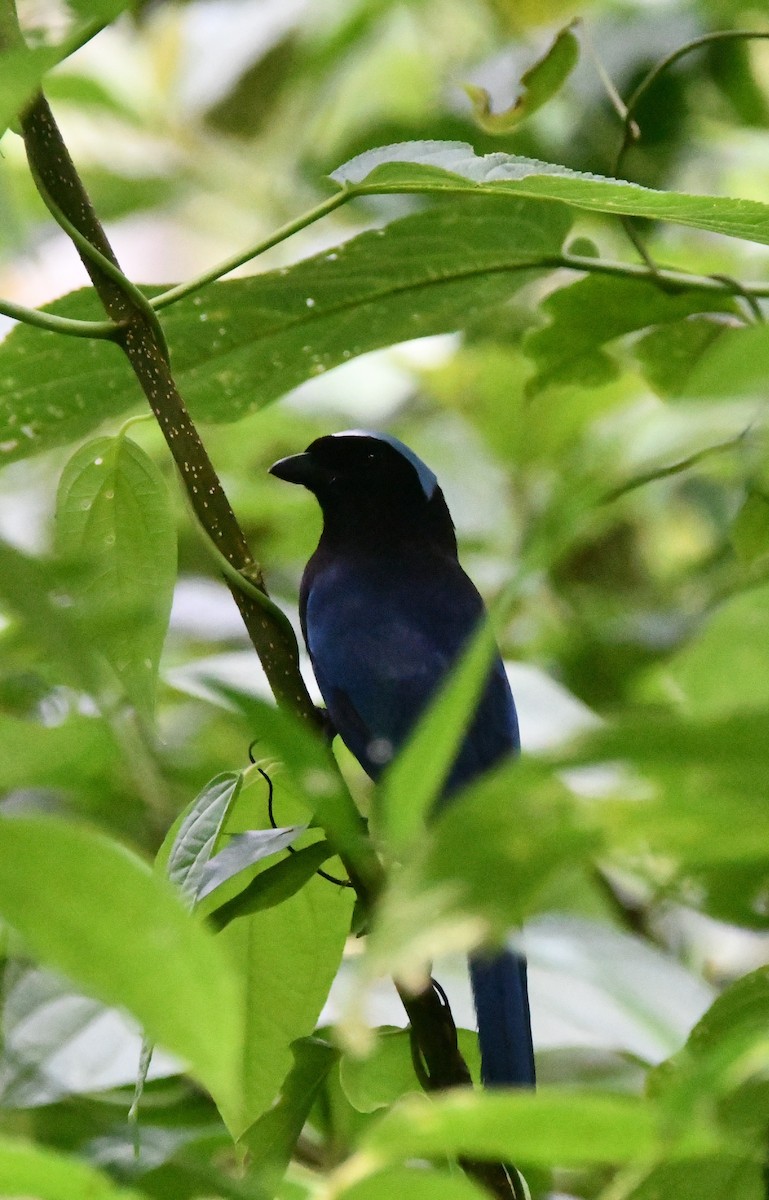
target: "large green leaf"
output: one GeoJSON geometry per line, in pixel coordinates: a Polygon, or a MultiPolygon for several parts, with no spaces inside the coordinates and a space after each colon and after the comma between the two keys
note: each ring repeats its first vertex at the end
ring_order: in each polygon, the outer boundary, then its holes
{"type": "MultiPolygon", "coordinates": [[[[634,348],[646,379],[662,397],[696,396],[708,390],[708,377],[712,375],[711,363],[715,365],[714,383],[717,390],[719,379],[727,395],[741,390],[739,383],[735,386],[734,376],[722,374],[718,367],[719,343],[723,341],[725,349],[735,337],[738,346],[743,335],[744,326],[737,318],[719,313],[699,312],[685,319],[654,328],[639,340],[634,348]]],[[[754,372],[752,359],[748,358],[748,370],[754,372]]],[[[743,368],[737,378],[744,378],[744,364],[743,368]]],[[[757,373],[753,373],[754,386],[757,381],[757,373]]]]}
{"type": "Polygon", "coordinates": [[[23,1140],[7,1136],[0,1136],[0,1187],[4,1196],[34,1197],[38,1200],[140,1200],[140,1194],[132,1189],[119,1187],[105,1174],[86,1163],[42,1146],[37,1146],[23,1140]]]}
{"type": "Polygon", "coordinates": [[[149,1036],[190,1063],[191,1071],[230,1109],[239,1103],[243,1024],[243,1011],[235,974],[212,936],[185,909],[173,889],[124,847],[91,830],[52,819],[16,818],[2,820],[0,872],[0,915],[19,931],[40,960],[62,971],[85,990],[109,1004],[127,1007],[141,1022],[149,1036]]]}
{"type": "Polygon", "coordinates": [[[77,577],[74,571],[53,560],[33,557],[0,540],[0,605],[4,613],[15,620],[45,656],[46,664],[51,664],[59,682],[63,680],[88,692],[98,692],[102,675],[94,659],[93,647],[84,630],[73,617],[73,592],[77,585],[77,577]]]}
{"type": "Polygon", "coordinates": [[[490,624],[486,620],[474,635],[456,665],[386,773],[377,800],[381,807],[382,829],[397,853],[420,835],[429,812],[439,797],[482,691],[496,648],[490,624]]]}
{"type": "MultiPolygon", "coordinates": [[[[769,706],[769,585],[765,584],[729,597],[716,607],[687,643],[646,679],[645,694],[655,700],[675,695],[683,712],[693,718],[705,720],[728,716],[742,709],[769,706]]],[[[759,514],[762,523],[755,536],[765,529],[765,502],[761,498],[759,514]]]]}
{"type": "Polygon", "coordinates": [[[232,1135],[239,1137],[272,1105],[292,1064],[291,1043],[312,1034],[340,962],[351,919],[353,899],[351,889],[341,889],[317,877],[283,903],[232,923],[220,935],[240,973],[246,1016],[243,1103],[237,1108],[223,1110],[232,1135]]]}
{"type": "Polygon", "coordinates": [[[122,436],[97,438],[80,448],[65,467],[58,489],[56,520],[57,548],[64,559],[83,564],[76,613],[88,630],[98,618],[95,646],[109,661],[132,703],[146,714],[153,710],[158,667],[169,618],[176,574],[176,536],[168,488],[158,467],[134,441],[122,436]]]}
{"type": "Polygon", "coordinates": [[[401,1200],[486,1200],[489,1194],[465,1176],[432,1169],[399,1167],[392,1167],[354,1182],[337,1193],[342,1200],[392,1200],[397,1197],[401,1200]]]}
{"type": "Polygon", "coordinates": [[[769,205],[756,201],[658,191],[625,181],[574,171],[562,166],[498,152],[479,157],[469,144],[460,142],[416,141],[378,147],[353,158],[331,174],[333,179],[350,187],[355,194],[482,191],[486,194],[515,195],[561,202],[587,211],[664,220],[769,245],[769,205]]]}
{"type": "Polygon", "coordinates": [[[694,292],[673,294],[663,292],[640,280],[589,276],[551,294],[543,303],[542,309],[550,324],[529,334],[524,343],[525,352],[535,360],[539,372],[528,385],[528,390],[533,391],[549,384],[579,384],[592,387],[607,383],[619,373],[618,363],[605,352],[605,345],[624,334],[652,326],[667,326],[687,316],[717,307],[727,313],[734,311],[734,302],[727,296],[717,302],[712,295],[694,292]]]}
{"type": "Polygon", "coordinates": [[[115,754],[115,746],[106,724],[98,718],[71,714],[59,724],[47,726],[38,722],[0,713],[0,789],[7,790],[22,787],[59,785],[71,788],[81,783],[102,783],[115,754]]]}
{"type": "MultiPolygon", "coordinates": [[[[351,1104],[360,1112],[367,1113],[388,1107],[408,1092],[421,1092],[420,1086],[415,1073],[410,1030],[394,1027],[384,1027],[376,1031],[377,1036],[372,1051],[364,1057],[346,1054],[340,1062],[340,1079],[342,1087],[351,1104]]],[[[475,1081],[480,1079],[480,1058],[477,1034],[473,1031],[459,1028],[457,1034],[459,1049],[475,1081]]]]}
{"type": "Polygon", "coordinates": [[[608,797],[590,811],[605,843],[624,859],[628,857],[638,866],[649,865],[656,887],[662,882],[677,890],[683,882],[683,897],[693,885],[698,895],[698,906],[720,918],[765,928],[769,865],[765,843],[756,833],[765,823],[767,774],[769,767],[766,708],[726,708],[728,715],[702,720],[686,719],[676,712],[638,714],[588,737],[568,763],[626,763],[634,770],[615,774],[616,797],[608,797]]]}
{"type": "Polygon", "coordinates": [[[248,1130],[243,1139],[263,1180],[266,1174],[271,1179],[279,1179],[289,1162],[308,1115],[318,1093],[332,1067],[338,1061],[339,1051],[328,1043],[313,1037],[298,1039],[292,1046],[294,1065],[285,1080],[279,1097],[270,1109],[248,1130]]]}
{"type": "MultiPolygon", "coordinates": [[[[538,1093],[501,1091],[474,1092],[458,1091],[436,1098],[408,1097],[373,1126],[361,1145],[372,1167],[409,1159],[460,1155],[544,1166],[626,1162],[647,1157],[664,1142],[664,1114],[644,1098],[543,1088],[538,1093]]],[[[682,1147],[691,1152],[712,1150],[714,1138],[693,1120],[688,1131],[682,1131],[682,1147]]]]}
{"type": "Polygon", "coordinates": [[[685,398],[716,398],[763,397],[769,362],[769,333],[763,323],[739,327],[729,320],[717,321],[711,320],[706,323],[697,322],[648,335],[639,348],[640,356],[650,380],[661,392],[685,398]]]}
{"type": "Polygon", "coordinates": [[[759,1162],[728,1155],[714,1155],[676,1162],[666,1162],[652,1168],[639,1183],[635,1174],[635,1179],[626,1190],[613,1192],[618,1200],[658,1200],[662,1197],[674,1197],[679,1200],[765,1200],[766,1194],[762,1167],[759,1162]]]}
{"type": "Polygon", "coordinates": [[[486,940],[498,941],[508,929],[542,907],[558,874],[585,860],[599,843],[596,834],[581,826],[562,785],[549,771],[523,759],[486,776],[457,798],[411,847],[402,864],[392,872],[375,917],[364,958],[360,982],[393,972],[417,985],[423,983],[430,958],[448,950],[466,950],[486,940]]]}
{"type": "MultiPolygon", "coordinates": [[[[163,311],[162,318],[171,348],[175,378],[196,419],[228,422],[260,407],[304,381],[362,353],[408,339],[463,328],[484,309],[504,302],[533,275],[525,266],[533,258],[558,252],[570,225],[565,207],[491,198],[471,198],[399,220],[290,267],[249,278],[217,283],[163,311]]],[[[119,351],[113,345],[68,338],[20,325],[0,345],[0,370],[4,383],[0,406],[0,456],[9,461],[76,439],[140,401],[140,390],[119,351]]],[[[75,293],[50,306],[50,311],[75,317],[101,316],[91,290],[75,293]]]]}
{"type": "Polygon", "coordinates": [[[711,1006],[694,1028],[684,1048],[671,1059],[659,1066],[650,1078],[651,1093],[682,1123],[689,1114],[697,1113],[721,1127],[730,1139],[736,1152],[742,1150],[749,1155],[763,1147],[769,1112],[769,1085],[766,1078],[767,1047],[766,1030],[769,1001],[769,968],[762,967],[732,984],[711,1006]]]}

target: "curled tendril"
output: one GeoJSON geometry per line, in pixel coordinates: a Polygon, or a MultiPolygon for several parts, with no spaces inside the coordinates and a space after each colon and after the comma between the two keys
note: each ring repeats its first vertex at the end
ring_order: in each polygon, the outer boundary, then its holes
{"type": "MultiPolygon", "coordinates": [[[[278,828],[274,815],[274,788],[271,778],[263,768],[257,764],[253,755],[253,749],[259,739],[254,739],[250,744],[248,750],[248,757],[252,765],[256,766],[257,770],[267,783],[268,789],[267,806],[270,823],[273,830],[278,828]]],[[[336,885],[343,887],[354,887],[349,879],[341,879],[326,872],[319,867],[315,874],[336,885]]],[[[294,847],[290,845],[286,848],[292,854],[296,853],[294,847]]]]}

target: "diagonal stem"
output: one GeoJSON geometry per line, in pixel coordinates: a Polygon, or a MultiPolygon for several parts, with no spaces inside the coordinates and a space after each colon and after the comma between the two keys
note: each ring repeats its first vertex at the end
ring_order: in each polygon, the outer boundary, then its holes
{"type": "MultiPolygon", "coordinates": [[[[227,561],[263,589],[261,575],[223,489],[176,386],[160,340],[146,310],[136,304],[129,286],[122,286],[117,260],[93,209],[44,96],[38,95],[20,120],[28,158],[45,191],[66,219],[112,268],[109,273],[93,255],[80,251],[85,267],[109,317],[122,328],[116,336],[159,423],[175,461],[196,514],[227,561]]],[[[296,647],[287,645],[284,630],[277,630],[269,612],[233,584],[229,585],[278,701],[287,704],[307,720],[315,720],[315,710],[296,666],[296,647]]]]}

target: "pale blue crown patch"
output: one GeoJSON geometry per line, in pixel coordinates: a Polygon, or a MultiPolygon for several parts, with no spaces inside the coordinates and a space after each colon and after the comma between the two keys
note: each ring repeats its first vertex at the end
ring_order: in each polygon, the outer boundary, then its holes
{"type": "Polygon", "coordinates": [[[331,436],[338,437],[360,436],[370,437],[388,443],[412,465],[416,472],[425,495],[429,501],[438,485],[437,476],[410,448],[397,438],[387,433],[358,429],[342,431],[331,436]]]}

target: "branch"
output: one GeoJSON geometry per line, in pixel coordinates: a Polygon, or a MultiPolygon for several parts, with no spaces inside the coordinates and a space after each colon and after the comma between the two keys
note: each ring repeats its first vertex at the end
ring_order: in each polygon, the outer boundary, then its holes
{"type": "MultiPolygon", "coordinates": [[[[163,432],[197,516],[230,564],[264,589],[258,565],[254,561],[219,480],[176,387],[161,340],[145,305],[137,302],[134,288],[123,282],[117,262],[65,146],[46,100],[39,94],[20,120],[32,173],[40,180],[47,201],[77,233],[80,256],[110,319],[121,328],[113,334],[132,367],[163,432]],[[86,240],[97,255],[83,249],[86,240]]],[[[288,704],[306,720],[316,721],[315,710],[298,671],[296,644],[288,645],[284,630],[277,630],[270,614],[250,597],[229,584],[278,702],[288,704]]]]}
{"type": "Polygon", "coordinates": [[[82,338],[108,340],[115,340],[120,328],[110,321],[99,322],[73,319],[31,308],[0,298],[0,315],[52,332],[82,338]]]}

